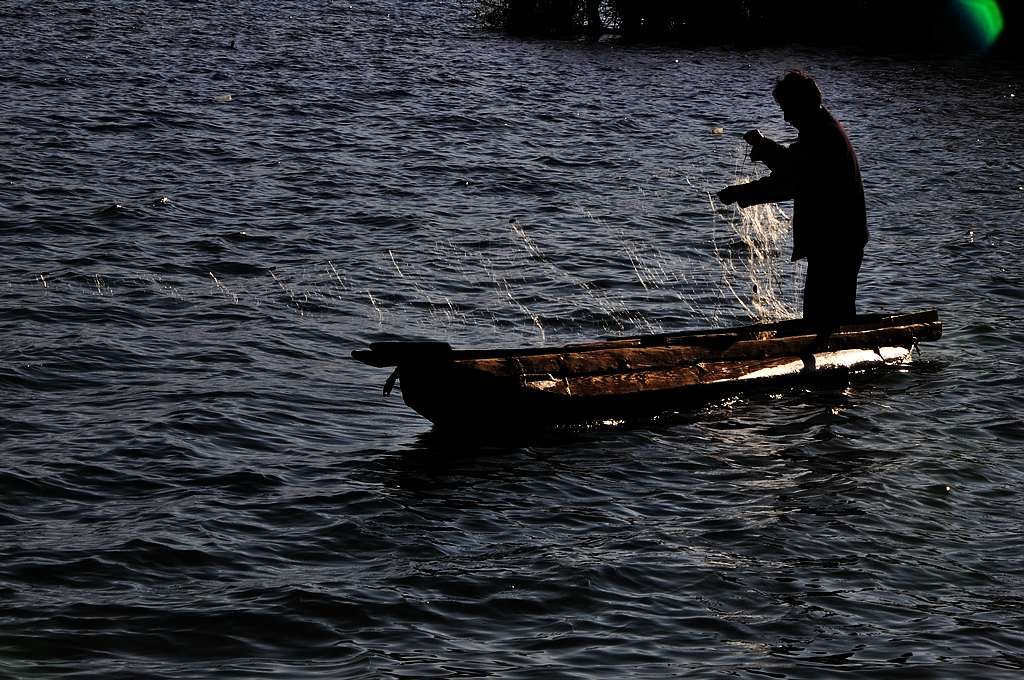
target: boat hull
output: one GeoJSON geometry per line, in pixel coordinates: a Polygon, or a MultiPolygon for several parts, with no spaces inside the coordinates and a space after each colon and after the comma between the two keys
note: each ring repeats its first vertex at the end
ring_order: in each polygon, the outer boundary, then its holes
{"type": "Polygon", "coordinates": [[[853,373],[906,364],[918,342],[941,337],[941,324],[935,311],[906,315],[878,315],[859,317],[854,323],[824,334],[797,322],[617,339],[553,348],[501,350],[454,350],[442,343],[379,343],[353,356],[374,366],[395,365],[405,403],[438,426],[474,429],[548,427],[553,425],[637,418],[675,410],[685,410],[731,393],[805,382],[843,380],[853,373]]]}

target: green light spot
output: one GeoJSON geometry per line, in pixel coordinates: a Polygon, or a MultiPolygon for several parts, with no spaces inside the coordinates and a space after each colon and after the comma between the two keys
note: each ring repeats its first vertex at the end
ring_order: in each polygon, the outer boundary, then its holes
{"type": "Polygon", "coordinates": [[[996,42],[1004,27],[1004,20],[999,4],[996,0],[957,0],[958,7],[962,12],[969,25],[970,30],[974,33],[983,47],[990,47],[996,42]]]}

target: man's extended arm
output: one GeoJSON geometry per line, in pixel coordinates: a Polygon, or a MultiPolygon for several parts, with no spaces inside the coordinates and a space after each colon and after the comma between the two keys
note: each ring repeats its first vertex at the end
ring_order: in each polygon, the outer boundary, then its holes
{"type": "Polygon", "coordinates": [[[783,176],[776,172],[768,176],[748,183],[730,186],[722,190],[718,194],[719,199],[725,204],[737,203],[743,208],[756,204],[773,203],[793,199],[795,192],[792,177],[783,176]]]}
{"type": "Polygon", "coordinates": [[[770,203],[793,199],[796,192],[796,178],[794,168],[794,159],[798,151],[799,141],[787,147],[752,131],[744,137],[752,144],[751,159],[764,162],[773,172],[768,176],[748,183],[729,186],[718,193],[719,199],[725,204],[738,203],[742,208],[755,204],[770,203]]]}

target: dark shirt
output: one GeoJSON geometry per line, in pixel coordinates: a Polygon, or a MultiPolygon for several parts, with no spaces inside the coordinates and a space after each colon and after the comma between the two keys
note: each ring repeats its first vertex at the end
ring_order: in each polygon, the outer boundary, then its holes
{"type": "Polygon", "coordinates": [[[757,144],[751,151],[751,159],[763,161],[772,171],[771,175],[736,187],[736,200],[742,206],[794,199],[793,220],[794,246],[792,260],[824,255],[839,256],[861,252],[868,239],[863,185],[856,155],[842,126],[823,106],[801,128],[797,141],[787,147],[768,139],[757,144]]]}

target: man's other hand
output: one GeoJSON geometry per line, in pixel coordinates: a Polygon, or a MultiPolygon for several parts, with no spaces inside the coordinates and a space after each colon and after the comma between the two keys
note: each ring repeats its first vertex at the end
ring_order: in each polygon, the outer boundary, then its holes
{"type": "Polygon", "coordinates": [[[746,132],[743,136],[744,141],[751,146],[755,146],[762,142],[765,139],[762,134],[757,128],[746,132]]]}
{"type": "Polygon", "coordinates": [[[738,201],[737,193],[738,187],[734,185],[725,188],[719,191],[717,194],[718,199],[725,205],[729,205],[738,201]]]}

